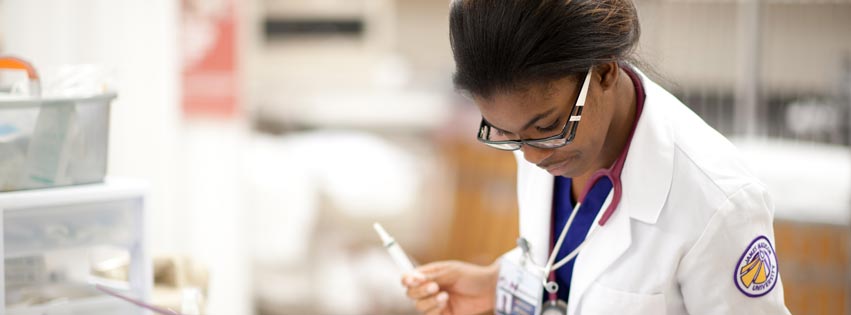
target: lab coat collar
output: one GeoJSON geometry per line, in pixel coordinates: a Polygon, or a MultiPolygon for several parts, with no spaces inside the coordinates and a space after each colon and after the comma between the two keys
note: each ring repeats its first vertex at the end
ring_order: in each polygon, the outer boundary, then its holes
{"type": "Polygon", "coordinates": [[[650,224],[655,224],[666,201],[673,177],[674,139],[671,123],[666,116],[666,111],[670,104],[678,101],[671,95],[639,71],[635,70],[642,80],[646,96],[642,113],[637,125],[627,157],[621,177],[623,188],[622,199],[619,205],[629,205],[621,208],[627,208],[631,218],[650,224]]]}

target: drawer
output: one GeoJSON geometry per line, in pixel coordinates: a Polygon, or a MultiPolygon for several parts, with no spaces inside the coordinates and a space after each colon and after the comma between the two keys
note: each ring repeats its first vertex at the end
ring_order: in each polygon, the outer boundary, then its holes
{"type": "Polygon", "coordinates": [[[3,234],[5,257],[10,258],[55,249],[103,245],[110,245],[124,247],[132,246],[140,241],[142,233],[141,199],[126,199],[126,200],[73,204],[38,208],[4,209],[3,234]]]}

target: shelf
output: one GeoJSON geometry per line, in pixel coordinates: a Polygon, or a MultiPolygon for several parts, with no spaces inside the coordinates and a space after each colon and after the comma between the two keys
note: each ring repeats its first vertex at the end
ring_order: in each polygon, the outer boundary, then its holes
{"type": "Polygon", "coordinates": [[[0,193],[0,208],[4,211],[37,207],[47,207],[59,205],[65,206],[73,204],[112,201],[144,196],[147,186],[144,182],[132,179],[108,177],[104,183],[50,188],[9,192],[0,193]]]}

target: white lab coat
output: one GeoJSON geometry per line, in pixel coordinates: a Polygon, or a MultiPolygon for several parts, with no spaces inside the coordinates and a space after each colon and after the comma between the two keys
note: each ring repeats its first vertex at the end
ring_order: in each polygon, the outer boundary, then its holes
{"type": "MultiPolygon", "coordinates": [[[[576,259],[568,304],[568,314],[592,315],[597,314],[788,314],[784,301],[783,288],[778,276],[776,286],[762,297],[749,297],[742,293],[734,282],[734,269],[751,242],[760,235],[764,236],[774,245],[773,221],[774,207],[764,187],[748,170],[732,144],[661,87],[640,73],[646,94],[644,108],[637,126],[622,174],[623,191],[621,203],[604,228],[594,225],[591,229],[598,229],[576,259]]],[[[522,152],[517,151],[520,234],[530,242],[532,255],[536,262],[546,262],[549,240],[554,176],[523,159],[522,152]]],[[[603,208],[611,201],[611,193],[603,208]]]]}

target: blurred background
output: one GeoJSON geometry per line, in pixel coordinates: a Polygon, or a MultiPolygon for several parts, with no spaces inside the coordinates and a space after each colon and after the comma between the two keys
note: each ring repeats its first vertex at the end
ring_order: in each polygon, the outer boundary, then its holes
{"type": "MultiPolygon", "coordinates": [[[[473,137],[480,117],[471,102],[455,93],[450,81],[454,66],[448,42],[448,1],[444,0],[0,0],[0,54],[22,57],[40,69],[90,63],[104,70],[118,96],[110,108],[108,176],[143,180],[146,184],[143,227],[147,255],[190,280],[169,285],[199,287],[204,293],[204,315],[353,314],[414,314],[399,284],[398,273],[370,225],[380,221],[419,263],[452,258],[486,265],[514,245],[517,228],[514,156],[478,145],[473,137]]],[[[643,32],[638,53],[649,74],[737,145],[770,190],[776,205],[775,235],[787,305],[793,314],[851,314],[850,226],[851,214],[851,0],[636,0],[643,32]]],[[[174,293],[163,289],[160,263],[151,300],[166,305],[174,293]]]]}

